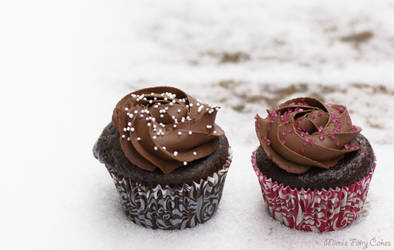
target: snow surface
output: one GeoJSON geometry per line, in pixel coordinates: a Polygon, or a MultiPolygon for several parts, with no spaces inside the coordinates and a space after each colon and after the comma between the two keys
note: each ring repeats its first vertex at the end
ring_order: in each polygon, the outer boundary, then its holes
{"type": "Polygon", "coordinates": [[[331,238],[338,243],[333,249],[394,249],[394,201],[392,197],[394,171],[391,167],[394,135],[394,1],[243,1],[239,0],[123,1],[119,0],[107,1],[1,1],[0,6],[0,103],[2,108],[1,137],[2,167],[0,190],[0,249],[310,249],[331,249],[324,243],[331,238]],[[93,158],[92,147],[102,129],[110,120],[113,107],[120,98],[136,88],[167,84],[181,88],[202,100],[223,106],[216,121],[225,129],[234,153],[219,210],[210,221],[195,228],[181,231],[154,231],[137,226],[127,220],[121,209],[115,188],[103,165],[93,158]],[[360,126],[373,145],[378,161],[365,208],[353,224],[342,230],[322,234],[299,232],[281,225],[267,214],[258,182],[250,163],[250,154],[258,144],[253,125],[253,118],[256,113],[265,114],[265,110],[275,103],[292,97],[307,95],[322,97],[325,101],[344,104],[349,107],[354,123],[360,126]],[[391,245],[378,247],[360,244],[375,239],[391,245]]]}

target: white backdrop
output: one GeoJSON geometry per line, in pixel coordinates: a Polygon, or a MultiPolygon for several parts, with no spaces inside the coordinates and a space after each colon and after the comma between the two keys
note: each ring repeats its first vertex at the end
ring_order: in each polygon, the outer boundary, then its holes
{"type": "MultiPolygon", "coordinates": [[[[47,1],[0,1],[0,100],[2,116],[1,126],[0,239],[0,249],[321,249],[330,249],[325,243],[331,239],[340,244],[334,249],[361,249],[374,240],[388,242],[394,247],[392,183],[394,175],[390,157],[393,151],[394,105],[394,1],[382,1],[372,4],[368,1],[277,1],[273,2],[232,0],[206,1],[47,1]],[[110,120],[113,107],[120,98],[137,88],[164,84],[176,86],[205,101],[222,105],[217,121],[224,129],[230,141],[234,154],[219,210],[210,221],[193,229],[169,232],[144,229],[128,221],[122,212],[114,186],[103,165],[93,158],[92,148],[102,129],[110,120]],[[349,106],[354,124],[361,126],[374,147],[378,161],[365,208],[356,222],[341,231],[320,234],[300,232],[288,229],[269,217],[265,209],[257,179],[250,164],[250,154],[258,144],[253,125],[253,117],[257,112],[263,115],[274,102],[300,95],[312,95],[349,106]]],[[[383,246],[378,249],[391,249],[383,246]]]]}

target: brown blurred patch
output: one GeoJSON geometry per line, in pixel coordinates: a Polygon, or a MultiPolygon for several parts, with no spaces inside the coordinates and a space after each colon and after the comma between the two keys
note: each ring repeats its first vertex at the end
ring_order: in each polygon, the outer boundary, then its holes
{"type": "Polygon", "coordinates": [[[360,44],[367,42],[374,37],[374,33],[370,31],[364,31],[362,32],[354,33],[340,38],[340,41],[347,43],[353,43],[353,45],[355,48],[359,48],[360,44]]]}
{"type": "Polygon", "coordinates": [[[201,53],[202,56],[207,56],[217,58],[219,64],[234,63],[238,63],[245,62],[250,60],[250,55],[244,52],[239,51],[237,52],[215,52],[209,51],[207,52],[201,53]]]}
{"type": "Polygon", "coordinates": [[[372,95],[373,94],[381,94],[390,95],[394,95],[394,90],[388,90],[386,86],[380,84],[378,85],[372,85],[361,83],[353,83],[349,85],[357,89],[370,91],[372,95]]]}

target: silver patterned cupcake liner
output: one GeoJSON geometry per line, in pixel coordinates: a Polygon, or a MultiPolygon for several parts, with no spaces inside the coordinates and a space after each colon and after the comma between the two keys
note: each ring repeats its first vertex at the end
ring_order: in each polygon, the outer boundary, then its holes
{"type": "Polygon", "coordinates": [[[120,197],[122,206],[128,218],[135,223],[148,228],[169,230],[178,229],[191,228],[207,221],[213,216],[217,209],[221,198],[226,177],[232,158],[230,151],[229,155],[223,167],[212,175],[189,184],[185,184],[177,186],[163,185],[158,184],[154,186],[135,182],[113,171],[109,171],[120,197]]]}

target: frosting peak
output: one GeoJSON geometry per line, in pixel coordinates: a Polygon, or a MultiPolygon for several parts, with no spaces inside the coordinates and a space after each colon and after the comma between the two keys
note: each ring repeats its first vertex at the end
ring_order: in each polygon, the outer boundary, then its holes
{"type": "Polygon", "coordinates": [[[291,173],[300,174],[304,173],[312,167],[318,167],[327,169],[334,166],[343,156],[346,153],[358,150],[360,146],[353,141],[356,135],[360,133],[361,129],[357,126],[353,126],[349,115],[345,107],[341,105],[329,104],[325,105],[318,100],[313,98],[297,98],[285,102],[276,107],[271,111],[267,110],[268,116],[264,119],[257,115],[255,124],[256,132],[261,146],[274,163],[286,171],[291,173]]]}
{"type": "Polygon", "coordinates": [[[164,173],[169,173],[173,171],[177,168],[190,162],[207,156],[211,154],[216,150],[217,142],[216,138],[225,133],[215,123],[216,114],[219,108],[214,106],[202,103],[177,88],[169,87],[154,87],[139,90],[131,93],[122,98],[116,106],[114,110],[112,120],[121,135],[120,140],[122,150],[129,161],[135,165],[145,170],[152,171],[158,168],[164,173]]]}

